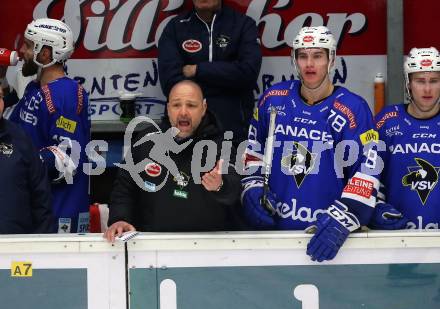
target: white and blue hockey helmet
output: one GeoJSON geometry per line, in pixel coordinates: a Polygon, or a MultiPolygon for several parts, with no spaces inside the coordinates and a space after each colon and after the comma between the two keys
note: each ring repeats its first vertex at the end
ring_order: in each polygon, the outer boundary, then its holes
{"type": "Polygon", "coordinates": [[[417,72],[421,72],[440,71],[440,55],[438,50],[433,47],[428,48],[412,48],[409,54],[404,63],[404,69],[405,77],[408,82],[409,79],[409,74],[417,72]]]}
{"type": "Polygon", "coordinates": [[[337,44],[335,39],[331,31],[327,27],[323,26],[318,26],[314,27],[303,27],[299,32],[293,41],[291,57],[294,65],[298,72],[298,68],[296,62],[296,55],[295,51],[302,48],[322,48],[328,50],[329,60],[329,66],[328,71],[330,71],[334,65],[334,61],[336,56],[336,52],[337,44]]]}
{"type": "Polygon", "coordinates": [[[440,56],[439,52],[435,47],[431,47],[429,48],[412,48],[409,53],[409,54],[404,63],[404,71],[406,87],[407,92],[410,97],[411,95],[409,91],[410,74],[418,72],[440,72],[440,56]]]}
{"type": "Polygon", "coordinates": [[[71,28],[60,20],[46,18],[42,18],[33,21],[28,24],[24,34],[25,38],[33,42],[34,44],[34,62],[39,66],[44,68],[58,62],[62,62],[68,59],[72,54],[74,50],[74,45],[73,34],[71,28]],[[52,49],[52,61],[45,65],[38,62],[36,58],[43,46],[50,46],[52,49]]]}

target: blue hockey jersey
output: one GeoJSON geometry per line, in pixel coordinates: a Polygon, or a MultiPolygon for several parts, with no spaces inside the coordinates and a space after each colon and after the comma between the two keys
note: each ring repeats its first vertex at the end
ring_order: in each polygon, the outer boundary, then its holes
{"type": "Polygon", "coordinates": [[[53,212],[58,224],[58,232],[88,232],[89,220],[88,212],[89,202],[88,188],[89,184],[89,178],[83,171],[83,163],[87,162],[85,148],[90,139],[90,120],[88,114],[88,97],[86,91],[78,83],[67,77],[64,77],[53,81],[42,87],[37,81],[30,82],[26,87],[23,98],[19,101],[9,119],[19,124],[30,136],[36,147],[40,149],[50,174],[57,172],[53,158],[46,159],[48,151],[42,152],[46,147],[59,145],[63,141],[77,141],[81,147],[79,160],[73,179],[73,183],[69,184],[64,181],[52,184],[53,206],[53,212]]]}
{"type": "Polygon", "coordinates": [[[245,160],[245,168],[253,174],[243,179],[244,191],[250,186],[262,179],[262,168],[255,170],[263,164],[265,143],[267,139],[271,106],[277,110],[273,159],[269,183],[270,190],[276,197],[277,202],[275,220],[277,229],[303,230],[315,222],[318,213],[323,213],[336,200],[342,200],[358,218],[361,224],[366,224],[372,215],[379,183],[378,179],[371,173],[376,163],[377,154],[371,144],[376,144],[378,137],[374,127],[372,115],[365,100],[342,87],[336,87],[332,95],[315,105],[306,105],[300,95],[301,82],[297,81],[286,81],[274,85],[262,95],[250,125],[245,160]]]}
{"type": "Polygon", "coordinates": [[[440,165],[440,115],[424,120],[414,118],[408,113],[404,104],[385,107],[375,118],[380,138],[386,145],[386,152],[382,155],[385,166],[381,179],[384,186],[381,197],[400,211],[409,219],[408,228],[417,229],[438,229],[440,220],[440,189],[438,184],[440,165]]]}

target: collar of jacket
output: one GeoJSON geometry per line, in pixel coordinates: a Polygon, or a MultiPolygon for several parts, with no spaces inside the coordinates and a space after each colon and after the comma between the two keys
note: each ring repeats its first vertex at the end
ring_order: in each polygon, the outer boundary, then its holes
{"type": "MultiPolygon", "coordinates": [[[[223,2],[222,3],[222,4],[219,10],[215,11],[213,14],[214,17],[215,15],[217,20],[219,16],[221,16],[225,8],[223,2]]],[[[193,10],[191,12],[191,16],[198,17],[196,18],[201,19],[197,13],[197,12],[194,7],[193,10]]]]}
{"type": "MultiPolygon", "coordinates": [[[[193,135],[188,138],[194,138],[194,140],[210,139],[221,134],[222,133],[222,129],[215,115],[211,111],[207,110],[200,123],[198,127],[195,131],[193,135]]],[[[168,116],[164,116],[162,119],[161,129],[163,133],[171,127],[171,125],[168,116]]]]}

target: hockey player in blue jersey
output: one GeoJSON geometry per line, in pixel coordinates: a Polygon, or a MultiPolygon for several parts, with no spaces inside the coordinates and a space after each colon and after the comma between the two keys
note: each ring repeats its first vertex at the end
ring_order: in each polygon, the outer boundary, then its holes
{"type": "Polygon", "coordinates": [[[381,177],[382,185],[378,195],[379,201],[375,214],[371,223],[372,227],[378,229],[398,229],[406,227],[412,229],[438,229],[440,221],[440,189],[439,185],[440,157],[440,57],[438,49],[432,48],[412,48],[404,64],[405,81],[409,104],[392,105],[385,108],[376,116],[376,125],[380,138],[386,145],[386,152],[382,155],[385,167],[381,177]]]}
{"type": "Polygon", "coordinates": [[[375,168],[377,155],[375,148],[371,147],[378,139],[370,110],[365,100],[343,87],[332,85],[329,75],[335,61],[336,43],[332,34],[325,26],[302,28],[293,43],[292,60],[301,80],[294,80],[278,83],[267,90],[261,97],[250,125],[245,160],[246,170],[254,172],[243,179],[243,188],[242,199],[245,217],[252,226],[259,229],[308,230],[317,229],[308,245],[307,253],[314,260],[320,261],[333,259],[349,233],[368,223],[374,210],[379,182],[372,172],[375,168]],[[264,171],[257,166],[263,166],[265,143],[268,135],[269,119],[269,112],[274,107],[277,112],[274,134],[275,138],[272,165],[269,181],[269,191],[267,195],[267,205],[262,205],[264,171]],[[274,209],[273,216],[267,209],[274,209]]]}
{"type": "Polygon", "coordinates": [[[57,232],[87,232],[89,223],[88,209],[89,205],[88,188],[88,177],[83,171],[83,163],[86,162],[85,147],[90,140],[90,121],[88,115],[88,96],[84,89],[75,81],[65,76],[63,64],[70,57],[74,50],[73,34],[70,28],[59,20],[44,18],[30,22],[27,27],[24,34],[24,43],[20,50],[24,61],[22,71],[24,76],[31,76],[37,73],[38,78],[28,84],[22,98],[15,107],[9,119],[19,124],[30,136],[38,149],[52,179],[53,210],[57,223],[57,232]]]}

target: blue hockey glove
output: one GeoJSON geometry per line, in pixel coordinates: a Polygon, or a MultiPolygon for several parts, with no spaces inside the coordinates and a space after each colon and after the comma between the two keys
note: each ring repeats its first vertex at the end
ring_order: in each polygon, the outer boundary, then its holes
{"type": "Polygon", "coordinates": [[[374,212],[368,227],[372,229],[383,230],[390,230],[405,229],[407,224],[410,221],[404,217],[402,213],[396,209],[391,205],[387,203],[381,202],[377,202],[374,212]]]}
{"type": "Polygon", "coordinates": [[[307,247],[307,253],[313,261],[321,262],[325,260],[330,260],[334,258],[350,233],[360,227],[359,222],[355,215],[349,212],[347,207],[342,203],[336,200],[335,203],[329,207],[326,213],[318,214],[317,219],[317,227],[316,232],[310,241],[307,247]]]}
{"type": "Polygon", "coordinates": [[[270,213],[268,209],[273,208],[271,209],[276,209],[276,201],[274,195],[269,191],[267,194],[266,206],[262,206],[262,201],[263,191],[262,182],[255,180],[245,184],[245,187],[242,193],[242,201],[244,216],[246,220],[253,228],[262,229],[268,229],[275,226],[275,221],[272,213],[270,213]]]}

